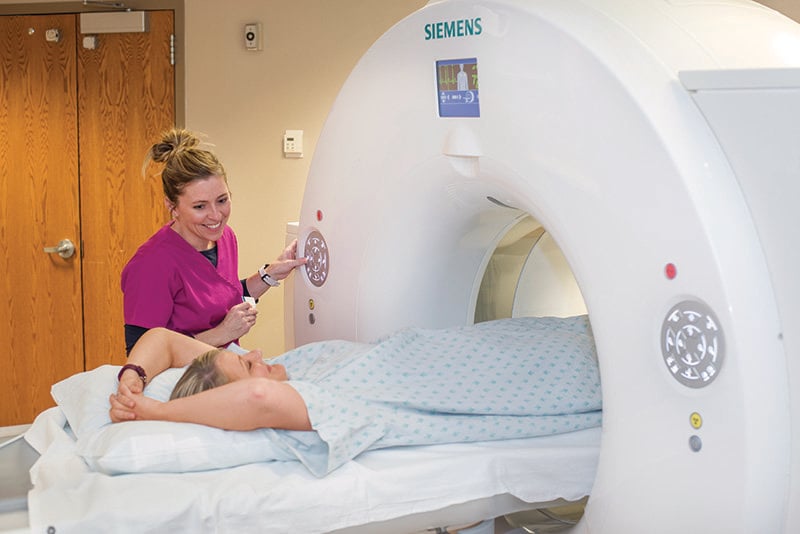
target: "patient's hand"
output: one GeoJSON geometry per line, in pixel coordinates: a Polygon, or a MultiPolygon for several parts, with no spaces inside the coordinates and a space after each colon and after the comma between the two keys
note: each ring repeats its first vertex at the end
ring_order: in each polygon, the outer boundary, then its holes
{"type": "Polygon", "coordinates": [[[143,395],[141,391],[135,392],[124,383],[120,383],[118,393],[110,395],[109,400],[111,406],[109,412],[112,422],[119,422],[135,420],[146,420],[153,419],[152,414],[157,407],[161,403],[143,395]]]}
{"type": "MultiPolygon", "coordinates": [[[[136,394],[142,394],[144,387],[144,385],[140,377],[135,371],[131,370],[127,370],[121,374],[119,386],[121,387],[124,384],[128,388],[131,393],[136,394]]],[[[118,392],[119,394],[119,387],[118,392]]]]}

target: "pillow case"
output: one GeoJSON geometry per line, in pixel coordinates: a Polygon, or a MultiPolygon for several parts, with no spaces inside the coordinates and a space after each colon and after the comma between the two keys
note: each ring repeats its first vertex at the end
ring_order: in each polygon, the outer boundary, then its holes
{"type": "MultiPolygon", "coordinates": [[[[117,376],[122,366],[104,365],[92,370],[74,375],[53,385],[50,393],[63,412],[77,440],[77,451],[92,469],[108,474],[159,472],[187,472],[229,467],[260,461],[275,460],[297,460],[296,456],[286,450],[270,434],[275,431],[267,429],[244,432],[227,431],[202,425],[156,421],[134,421],[112,424],[109,415],[110,404],[107,397],[117,391],[118,383],[117,376]]],[[[167,401],[184,368],[167,369],[155,377],[146,386],[144,394],[159,401],[167,401]]]]}
{"type": "Polygon", "coordinates": [[[131,421],[107,426],[92,434],[78,439],[76,446],[77,452],[93,470],[112,475],[130,473],[179,473],[226,468],[257,462],[298,460],[296,456],[282,447],[279,440],[274,440],[269,435],[275,431],[268,429],[245,431],[228,431],[196,424],[158,421],[131,421]]]}
{"type": "MultiPolygon", "coordinates": [[[[92,370],[71,376],[51,386],[51,395],[64,413],[73,432],[78,438],[86,436],[111,423],[109,412],[110,407],[109,396],[117,391],[118,383],[117,376],[122,366],[104,365],[92,370]]],[[[166,370],[153,378],[144,390],[145,395],[160,401],[167,401],[177,380],[184,372],[183,368],[166,370]]]]}

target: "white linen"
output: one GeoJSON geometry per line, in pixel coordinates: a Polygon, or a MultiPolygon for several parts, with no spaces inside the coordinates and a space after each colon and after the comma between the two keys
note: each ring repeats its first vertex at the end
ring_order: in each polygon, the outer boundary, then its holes
{"type": "Polygon", "coordinates": [[[58,407],[41,413],[25,437],[42,455],[31,471],[34,488],[29,495],[30,524],[33,532],[46,532],[50,526],[61,534],[73,532],[199,532],[318,533],[435,510],[489,496],[509,493],[527,502],[546,502],[558,498],[576,500],[590,493],[599,453],[600,428],[551,436],[518,440],[391,448],[366,452],[324,478],[316,478],[297,462],[261,462],[228,469],[182,474],[135,474],[111,476],[91,471],[77,453],[74,440],[58,407]]]}

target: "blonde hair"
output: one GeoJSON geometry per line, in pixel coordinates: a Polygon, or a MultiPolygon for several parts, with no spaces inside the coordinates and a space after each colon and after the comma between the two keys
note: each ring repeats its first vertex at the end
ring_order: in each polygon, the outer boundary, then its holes
{"type": "Polygon", "coordinates": [[[229,381],[228,377],[219,371],[216,366],[216,358],[222,349],[212,349],[202,354],[191,363],[176,384],[170,396],[170,400],[189,396],[220,386],[227,384],[229,381]]]}
{"type": "Polygon", "coordinates": [[[211,151],[199,148],[200,142],[199,136],[185,129],[175,128],[163,133],[160,141],[152,145],[146,154],[143,166],[143,170],[152,162],[164,164],[161,174],[163,191],[169,201],[176,204],[183,189],[186,185],[196,180],[204,179],[214,176],[222,176],[227,185],[227,177],[223,166],[218,159],[211,151]]]}

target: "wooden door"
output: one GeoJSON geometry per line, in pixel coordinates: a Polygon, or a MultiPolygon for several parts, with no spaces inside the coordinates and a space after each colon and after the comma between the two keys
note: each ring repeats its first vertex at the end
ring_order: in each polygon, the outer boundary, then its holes
{"type": "Polygon", "coordinates": [[[0,389],[0,426],[30,423],[37,414],[52,404],[50,385],[76,372],[125,360],[119,276],[123,265],[141,243],[167,220],[158,177],[141,178],[144,153],[160,132],[174,124],[174,70],[169,57],[174,14],[170,11],[150,12],[150,31],[143,33],[97,35],[95,49],[85,48],[76,15],[0,16],[0,270],[0,374],[6,386],[0,389]],[[76,255],[66,259],[43,251],[67,237],[76,245],[76,255]],[[58,39],[48,39],[48,30],[58,30],[58,39]]]}
{"type": "Polygon", "coordinates": [[[28,423],[44,408],[51,405],[50,385],[83,369],[82,318],[78,168],[78,129],[76,87],[76,17],[68,15],[0,17],[0,267],[0,375],[4,384],[0,391],[0,425],[28,423]],[[66,237],[78,246],[76,254],[68,258],[43,252],[66,237]],[[47,30],[59,30],[58,39],[47,40],[47,30]]]}
{"type": "Polygon", "coordinates": [[[82,233],[84,241],[83,274],[86,369],[91,369],[106,363],[122,364],[126,360],[120,282],[121,270],[140,244],[166,222],[168,217],[159,175],[142,176],[142,166],[147,149],[157,140],[160,133],[174,125],[174,68],[171,62],[170,38],[173,32],[173,11],[149,11],[149,31],[145,33],[125,33],[96,35],[96,49],[85,48],[82,39],[78,47],[78,73],[82,233]]]}

